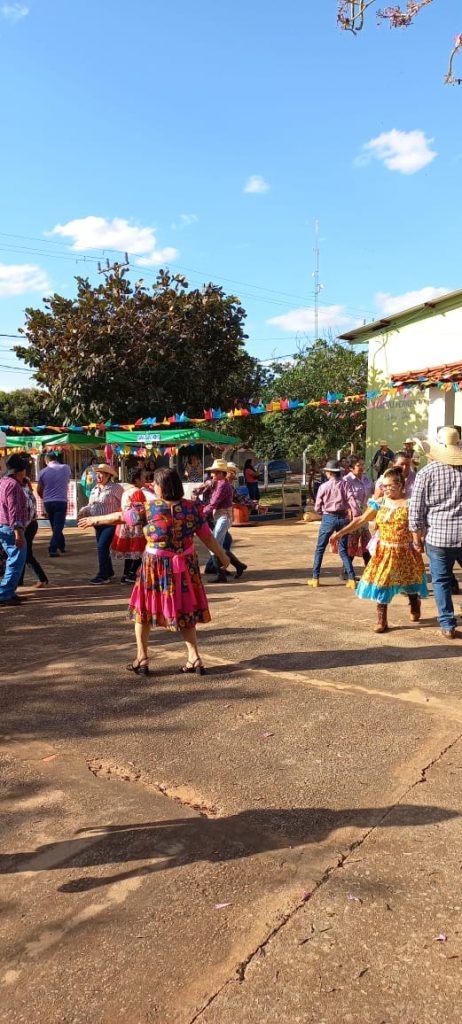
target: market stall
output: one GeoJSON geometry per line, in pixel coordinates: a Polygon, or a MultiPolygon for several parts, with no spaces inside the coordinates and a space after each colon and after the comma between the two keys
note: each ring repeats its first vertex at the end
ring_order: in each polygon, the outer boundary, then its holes
{"type": "Polygon", "coordinates": [[[188,480],[185,474],[185,467],[191,453],[198,453],[201,467],[201,480],[205,479],[207,461],[212,461],[212,451],[238,447],[240,443],[238,438],[202,428],[177,428],[168,430],[138,430],[128,431],[106,430],[106,443],[112,446],[114,455],[120,460],[120,480],[125,480],[127,460],[132,456],[147,458],[151,457],[157,461],[166,460],[177,468],[182,478],[186,496],[189,497],[191,492],[197,484],[197,480],[188,480]]]}
{"type": "MultiPolygon", "coordinates": [[[[95,455],[104,459],[105,438],[76,431],[69,431],[64,433],[42,434],[37,435],[25,434],[6,437],[6,451],[22,452],[31,457],[33,469],[33,484],[37,481],[39,473],[44,466],[46,453],[52,451],[58,452],[64,462],[71,466],[72,474],[68,490],[68,505],[66,519],[66,526],[76,525],[78,508],[84,503],[84,496],[80,486],[81,475],[84,469],[95,455]]],[[[36,493],[39,526],[48,523],[42,501],[36,493]]]]}

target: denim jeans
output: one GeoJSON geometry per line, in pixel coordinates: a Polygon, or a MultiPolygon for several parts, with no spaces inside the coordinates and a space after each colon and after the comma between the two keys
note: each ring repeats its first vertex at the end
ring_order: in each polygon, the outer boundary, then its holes
{"type": "Polygon", "coordinates": [[[49,553],[56,553],[58,550],[64,553],[65,547],[65,541],[63,532],[66,516],[67,502],[63,501],[50,501],[44,503],[45,510],[51,526],[52,534],[49,545],[49,553]]]}
{"type": "Polygon", "coordinates": [[[114,574],[110,552],[111,546],[115,531],[115,526],[109,525],[101,525],[95,527],[99,567],[97,575],[103,579],[113,578],[114,574]]]}
{"type": "Polygon", "coordinates": [[[0,583],[0,601],[7,601],[14,595],[23,571],[27,554],[27,547],[25,541],[21,548],[16,547],[14,532],[12,528],[5,526],[0,526],[0,543],[4,550],[7,557],[4,575],[0,583]]]}
{"type": "MultiPolygon", "coordinates": [[[[228,519],[227,515],[217,517],[214,524],[213,534],[215,538],[222,547],[225,539],[226,534],[228,531],[228,519]]],[[[213,556],[214,567],[217,569],[222,566],[217,557],[213,556]]]]}
{"type": "MultiPolygon", "coordinates": [[[[313,578],[319,578],[323,556],[330,538],[334,532],[338,531],[347,525],[349,521],[342,513],[324,513],[321,520],[318,538],[313,563],[313,578]]],[[[338,548],[348,579],[355,579],[353,564],[348,552],[348,537],[343,537],[338,543],[338,548]]]]}
{"type": "Polygon", "coordinates": [[[433,590],[438,612],[438,621],[442,629],[447,630],[455,629],[457,623],[452,598],[452,581],[454,562],[462,558],[462,547],[447,548],[434,546],[427,543],[426,548],[429,559],[433,590]]]}

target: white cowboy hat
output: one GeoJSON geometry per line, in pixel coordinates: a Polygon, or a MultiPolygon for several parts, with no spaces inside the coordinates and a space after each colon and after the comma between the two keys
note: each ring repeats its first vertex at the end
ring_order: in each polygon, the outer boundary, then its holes
{"type": "Polygon", "coordinates": [[[237,473],[239,472],[239,467],[233,462],[229,462],[227,463],[228,471],[230,470],[237,473]]]}
{"type": "Polygon", "coordinates": [[[214,470],[222,472],[226,474],[228,470],[228,463],[224,459],[216,458],[210,467],[208,467],[208,471],[214,471],[214,470]]]}
{"type": "Polygon", "coordinates": [[[462,445],[458,431],[455,427],[445,426],[438,431],[438,439],[436,443],[432,443],[427,441],[422,441],[422,447],[428,457],[437,462],[453,466],[462,465],[462,445]]]}

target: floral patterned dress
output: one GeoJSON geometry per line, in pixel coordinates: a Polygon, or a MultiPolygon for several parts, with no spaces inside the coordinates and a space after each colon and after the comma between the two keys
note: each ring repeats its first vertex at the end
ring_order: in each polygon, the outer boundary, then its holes
{"type": "Polygon", "coordinates": [[[382,604],[389,604],[395,595],[401,593],[409,595],[416,594],[423,598],[428,596],[427,580],[422,556],[414,550],[408,522],[408,501],[396,503],[386,499],[379,501],[371,499],[368,503],[369,508],[377,510],[376,522],[378,534],[378,538],[375,550],[358,584],[356,593],[359,598],[371,599],[382,604]]]}
{"type": "Polygon", "coordinates": [[[139,623],[156,625],[176,631],[186,628],[193,628],[196,624],[209,622],[211,618],[193,540],[195,534],[203,540],[212,535],[199,503],[183,499],[172,506],[161,500],[153,499],[145,502],[143,507],[131,508],[124,512],[124,520],[133,526],[137,522],[145,525],[146,548],[142,559],[141,568],[130,599],[129,608],[129,617],[139,623]]]}
{"type": "MultiPolygon", "coordinates": [[[[130,558],[134,561],[140,560],[146,545],[146,539],[144,535],[143,525],[139,522],[131,525],[125,521],[117,526],[111,546],[111,550],[116,553],[116,557],[130,558]]],[[[125,490],[121,502],[121,509],[122,513],[131,508],[144,508],[146,497],[142,490],[134,487],[130,490],[125,490]]]]}

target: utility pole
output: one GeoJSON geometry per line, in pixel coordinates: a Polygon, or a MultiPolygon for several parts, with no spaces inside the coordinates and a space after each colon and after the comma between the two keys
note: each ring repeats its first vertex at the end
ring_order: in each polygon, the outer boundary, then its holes
{"type": "Polygon", "coordinates": [[[312,275],[314,282],[314,341],[317,342],[319,335],[319,295],[323,287],[319,280],[320,249],[319,246],[319,221],[316,219],[315,226],[315,245],[314,249],[315,259],[315,269],[312,275]]]}
{"type": "Polygon", "coordinates": [[[106,260],[106,265],[102,267],[100,262],[98,262],[98,273],[101,274],[101,273],[106,274],[113,272],[116,276],[120,276],[123,270],[129,267],[128,253],[125,253],[125,262],[123,263],[115,262],[111,265],[108,257],[106,260]]]}

